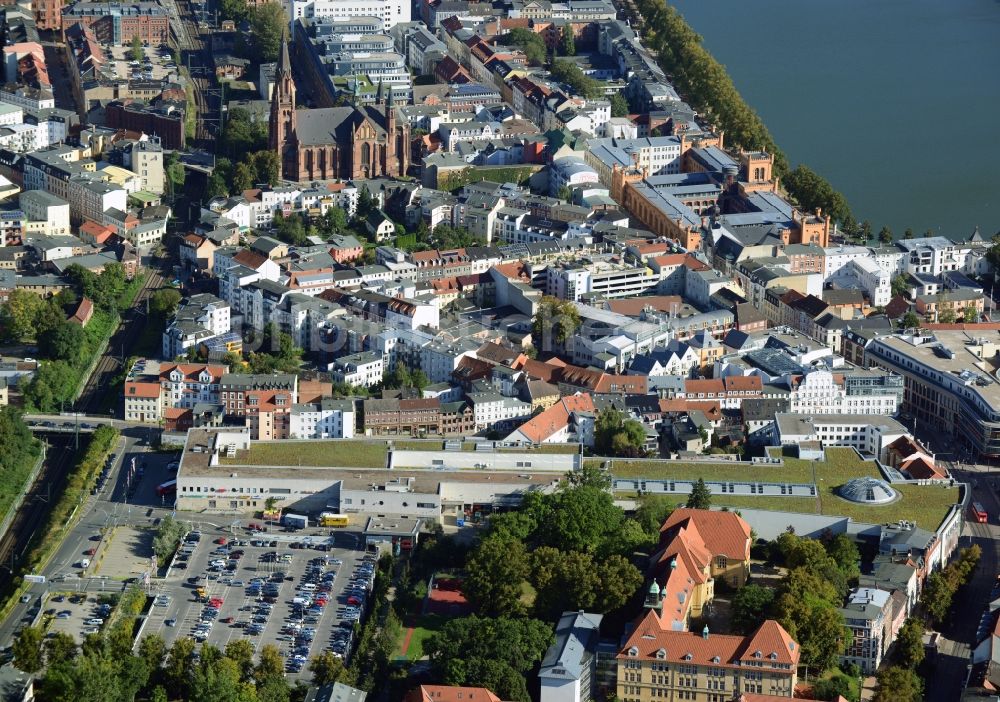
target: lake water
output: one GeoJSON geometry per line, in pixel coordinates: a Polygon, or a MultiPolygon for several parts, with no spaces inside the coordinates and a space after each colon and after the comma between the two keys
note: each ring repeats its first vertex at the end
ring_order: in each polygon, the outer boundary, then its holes
{"type": "Polygon", "coordinates": [[[821,174],[846,196],[858,221],[869,218],[876,233],[883,224],[891,227],[898,238],[908,226],[919,236],[928,229],[953,238],[966,238],[977,225],[985,237],[1000,229],[1000,0],[837,0],[677,0],[674,4],[704,40],[704,44],[727,69],[745,100],[758,112],[793,165],[801,161],[821,174]]]}

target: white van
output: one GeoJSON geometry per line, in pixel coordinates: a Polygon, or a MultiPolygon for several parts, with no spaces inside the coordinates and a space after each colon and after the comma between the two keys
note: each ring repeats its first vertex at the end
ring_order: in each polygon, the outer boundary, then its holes
{"type": "Polygon", "coordinates": [[[85,624],[91,626],[101,626],[104,624],[104,620],[100,618],[92,618],[85,621],[85,624]]]}
{"type": "Polygon", "coordinates": [[[80,562],[80,566],[81,568],[85,568],[89,567],[91,561],[87,558],[83,558],[80,562]]]}
{"type": "Polygon", "coordinates": [[[314,583],[303,583],[300,587],[301,590],[312,592],[311,591],[316,591],[317,587],[314,583]]]}

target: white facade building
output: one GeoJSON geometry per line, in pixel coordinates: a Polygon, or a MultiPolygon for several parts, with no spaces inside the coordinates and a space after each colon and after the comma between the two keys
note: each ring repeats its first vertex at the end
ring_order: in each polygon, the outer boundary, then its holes
{"type": "Polygon", "coordinates": [[[377,17],[383,21],[383,28],[387,31],[398,23],[411,22],[411,3],[401,0],[293,0],[291,7],[291,23],[300,18],[331,18],[337,20],[343,20],[360,17],[377,17]]]}
{"type": "Polygon", "coordinates": [[[294,405],[291,412],[289,431],[291,438],[304,439],[330,439],[353,438],[355,434],[355,404],[349,400],[335,400],[327,398],[317,403],[294,405]]]}

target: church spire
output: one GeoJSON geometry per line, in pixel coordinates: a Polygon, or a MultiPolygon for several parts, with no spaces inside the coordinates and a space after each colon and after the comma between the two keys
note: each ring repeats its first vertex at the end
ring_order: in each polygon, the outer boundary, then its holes
{"type": "Polygon", "coordinates": [[[286,39],[283,35],[281,53],[278,65],[276,78],[286,74],[291,76],[291,64],[289,54],[287,37],[286,39]]]}

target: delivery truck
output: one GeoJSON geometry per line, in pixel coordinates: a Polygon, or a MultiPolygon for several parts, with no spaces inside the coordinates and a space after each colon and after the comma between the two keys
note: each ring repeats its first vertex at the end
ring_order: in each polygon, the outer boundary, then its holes
{"type": "Polygon", "coordinates": [[[303,515],[289,514],[285,514],[282,518],[283,525],[299,529],[303,529],[308,527],[308,517],[303,515]]]}

